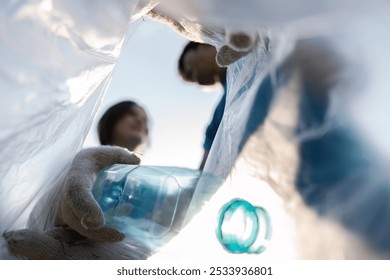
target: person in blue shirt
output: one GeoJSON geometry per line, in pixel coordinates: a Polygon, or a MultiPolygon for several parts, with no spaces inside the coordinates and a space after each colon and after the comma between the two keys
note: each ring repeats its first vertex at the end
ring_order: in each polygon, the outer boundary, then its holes
{"type": "Polygon", "coordinates": [[[203,170],[206,161],[218,128],[223,116],[226,100],[226,68],[219,66],[216,61],[216,54],[217,52],[214,46],[208,44],[193,42],[189,42],[184,48],[178,62],[178,69],[181,76],[185,81],[196,83],[203,86],[212,86],[218,83],[222,85],[224,90],[222,98],[216,107],[211,121],[207,127],[205,134],[204,145],[203,143],[204,154],[199,169],[203,170]]]}

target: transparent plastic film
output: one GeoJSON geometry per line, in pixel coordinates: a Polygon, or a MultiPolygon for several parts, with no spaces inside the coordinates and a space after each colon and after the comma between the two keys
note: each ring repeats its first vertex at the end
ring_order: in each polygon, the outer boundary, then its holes
{"type": "Polygon", "coordinates": [[[385,124],[390,118],[385,105],[390,85],[385,75],[390,65],[382,59],[389,56],[385,50],[389,45],[388,36],[382,36],[388,21],[388,10],[379,13],[355,18],[337,29],[327,28],[325,33],[300,34],[298,30],[288,28],[277,34],[269,52],[264,54],[270,58],[261,64],[256,64],[265,52],[260,49],[229,67],[227,104],[225,114],[205,169],[233,179],[243,172],[249,172],[251,176],[265,181],[284,202],[283,209],[295,225],[291,228],[290,237],[295,247],[295,258],[388,258],[388,216],[389,182],[387,174],[388,160],[388,148],[384,143],[388,131],[385,124]],[[258,73],[244,89],[245,82],[234,83],[239,80],[248,81],[251,73],[258,73]],[[289,38],[294,44],[283,44],[285,38],[289,38]],[[239,113],[233,108],[241,108],[239,113]],[[311,242],[312,246],[306,246],[307,242],[311,242]]]}
{"type": "MultiPolygon", "coordinates": [[[[0,14],[1,27],[0,32],[0,51],[3,62],[0,68],[0,88],[2,93],[0,130],[1,156],[0,173],[2,177],[0,191],[0,196],[3,202],[1,208],[0,232],[27,227],[28,220],[37,202],[41,201],[40,205],[51,205],[46,200],[48,196],[56,196],[50,192],[58,192],[73,157],[81,148],[110,81],[112,72],[121,50],[126,34],[130,35],[138,26],[137,20],[146,12],[145,8],[152,8],[153,1],[143,4],[138,1],[72,1],[4,1],[0,14]]],[[[53,223],[52,219],[56,210],[54,206],[35,210],[43,213],[35,213],[30,226],[40,230],[45,226],[53,223]]]]}
{"type": "MultiPolygon", "coordinates": [[[[96,195],[102,209],[114,215],[136,215],[122,226],[138,226],[156,239],[172,232],[164,244],[149,243],[134,229],[132,238],[112,243],[96,242],[92,245],[107,258],[118,259],[174,258],[179,259],[302,259],[389,258],[390,152],[388,143],[390,114],[388,109],[390,86],[389,71],[390,67],[389,4],[385,1],[329,1],[319,3],[307,0],[285,1],[200,1],[92,1],[75,1],[25,0],[21,1],[5,1],[0,12],[0,51],[3,61],[0,67],[0,88],[3,100],[0,104],[1,183],[0,232],[25,228],[44,230],[53,227],[57,201],[72,160],[81,147],[106,90],[126,36],[137,27],[137,20],[160,2],[158,9],[174,19],[188,32],[187,37],[215,45],[218,49],[226,43],[230,32],[249,29],[251,38],[265,38],[248,53],[228,66],[226,103],[224,115],[205,166],[204,174],[212,174],[222,180],[223,184],[210,185],[202,175],[187,197],[181,186],[189,183],[158,170],[142,175],[140,181],[131,181],[131,177],[114,177],[113,188],[106,194],[110,199],[102,200],[96,195]],[[251,240],[236,252],[228,246],[235,237],[225,241],[226,233],[218,222],[233,201],[242,201],[252,226],[266,224],[272,233],[265,229],[254,241],[249,231],[241,234],[251,240]],[[123,196],[134,202],[132,208],[120,208],[116,199],[123,196]],[[166,186],[156,190],[145,188],[147,192],[137,192],[138,185],[166,186]],[[123,186],[131,183],[130,192],[126,193],[123,186]]],[[[0,258],[7,258],[6,245],[0,239],[0,258]]]]}
{"type": "Polygon", "coordinates": [[[389,67],[386,50],[389,46],[389,37],[385,36],[389,13],[388,6],[379,4],[366,14],[354,14],[347,22],[341,19],[350,13],[341,11],[336,17],[331,13],[323,17],[313,13],[313,17],[282,26],[269,26],[270,44],[268,49],[260,47],[228,67],[228,90],[225,112],[204,169],[228,180],[219,190],[210,190],[200,184],[196,190],[188,214],[188,223],[179,236],[175,239],[155,257],[208,258],[250,258],[303,259],[388,258],[388,216],[389,182],[387,174],[388,160],[387,134],[386,123],[389,119],[386,100],[390,87],[389,80],[385,77],[389,67]],[[244,199],[253,205],[266,209],[273,223],[272,239],[267,249],[261,255],[231,254],[223,249],[215,234],[219,212],[225,204],[234,199],[244,199]],[[186,240],[193,240],[186,251],[181,249],[186,240]],[[209,248],[207,257],[201,252],[205,243],[209,248]],[[335,24],[328,24],[331,19],[338,19],[335,24]],[[193,237],[192,232],[202,233],[193,237]]]}

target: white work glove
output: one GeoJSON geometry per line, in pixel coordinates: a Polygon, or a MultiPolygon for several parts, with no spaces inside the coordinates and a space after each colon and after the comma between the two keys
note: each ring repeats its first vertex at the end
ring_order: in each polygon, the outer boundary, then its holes
{"type": "Polygon", "coordinates": [[[100,146],[102,147],[84,149],[75,156],[62,189],[55,201],[59,201],[55,225],[56,227],[49,231],[44,233],[28,230],[11,231],[3,234],[7,241],[9,249],[12,254],[26,257],[32,259],[145,259],[149,252],[137,244],[131,244],[127,241],[119,242],[125,239],[123,234],[105,224],[103,213],[92,194],[91,189],[98,172],[108,166],[115,164],[139,164],[140,160],[135,154],[123,148],[111,146],[100,146]]]}

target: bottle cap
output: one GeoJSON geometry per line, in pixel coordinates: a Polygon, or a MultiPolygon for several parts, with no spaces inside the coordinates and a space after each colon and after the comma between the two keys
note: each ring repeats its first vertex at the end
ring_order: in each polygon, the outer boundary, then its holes
{"type": "Polygon", "coordinates": [[[223,206],[220,211],[216,233],[218,239],[225,249],[232,253],[253,253],[258,254],[263,252],[266,248],[267,244],[271,238],[272,233],[270,217],[265,209],[261,207],[256,207],[242,199],[234,199],[223,206]]]}

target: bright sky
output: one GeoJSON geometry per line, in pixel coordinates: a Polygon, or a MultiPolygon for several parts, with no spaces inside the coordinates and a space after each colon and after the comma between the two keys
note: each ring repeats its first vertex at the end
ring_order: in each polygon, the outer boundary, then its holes
{"type": "Polygon", "coordinates": [[[98,120],[105,110],[118,102],[126,100],[133,100],[145,107],[151,120],[151,145],[144,153],[142,163],[152,165],[166,165],[198,168],[203,152],[202,147],[205,129],[210,120],[215,107],[222,95],[222,88],[205,91],[195,84],[184,82],[179,75],[177,69],[177,62],[182,50],[188,41],[176,33],[166,25],[145,19],[127,41],[117,64],[110,86],[85,142],[85,146],[99,146],[96,130],[98,120]]]}

